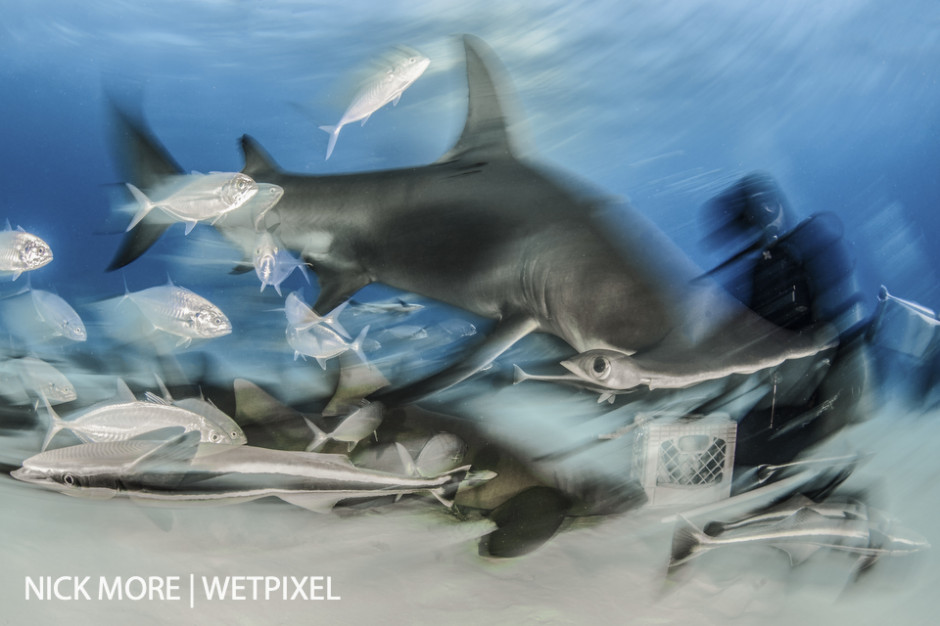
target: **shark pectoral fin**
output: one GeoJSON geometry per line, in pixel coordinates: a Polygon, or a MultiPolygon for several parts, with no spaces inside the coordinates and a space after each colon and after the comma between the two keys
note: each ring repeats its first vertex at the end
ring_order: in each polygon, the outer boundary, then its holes
{"type": "Polygon", "coordinates": [[[336,504],[347,496],[343,494],[317,492],[300,492],[296,493],[280,493],[276,494],[280,499],[293,505],[318,513],[329,513],[336,504]]]}
{"type": "Polygon", "coordinates": [[[406,387],[381,395],[382,400],[393,403],[404,403],[413,402],[462,382],[491,363],[518,341],[538,328],[538,322],[529,316],[519,315],[503,319],[491,333],[468,357],[447,369],[406,387]]]}
{"type": "Polygon", "coordinates": [[[318,264],[316,270],[320,285],[320,293],[312,309],[319,315],[324,316],[344,302],[361,288],[371,283],[372,279],[363,273],[336,271],[318,264]]]}
{"type": "Polygon", "coordinates": [[[399,103],[402,95],[402,93],[397,94],[392,101],[392,105],[395,106],[399,103]]]}

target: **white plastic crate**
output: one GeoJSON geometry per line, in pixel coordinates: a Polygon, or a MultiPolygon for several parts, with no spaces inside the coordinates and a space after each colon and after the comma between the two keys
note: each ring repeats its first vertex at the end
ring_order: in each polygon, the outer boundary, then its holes
{"type": "Polygon", "coordinates": [[[699,505],[718,501],[730,496],[734,460],[737,423],[726,414],[716,413],[705,416],[683,415],[641,414],[637,416],[638,425],[634,445],[634,476],[643,486],[650,506],[699,505]]]}

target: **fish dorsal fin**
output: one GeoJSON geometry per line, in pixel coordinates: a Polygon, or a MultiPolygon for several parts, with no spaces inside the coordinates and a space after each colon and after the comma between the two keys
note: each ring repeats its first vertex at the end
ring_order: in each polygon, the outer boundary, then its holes
{"type": "Polygon", "coordinates": [[[172,402],[150,391],[146,391],[144,395],[147,402],[164,406],[171,406],[172,402]]]}
{"type": "Polygon", "coordinates": [[[243,135],[241,139],[241,144],[245,160],[245,166],[241,172],[255,179],[258,173],[278,172],[280,168],[274,161],[267,151],[253,138],[248,135],[243,135]]]}
{"type": "Polygon", "coordinates": [[[499,156],[504,157],[512,157],[515,152],[508,132],[504,109],[506,103],[499,88],[504,84],[506,80],[496,80],[493,73],[501,67],[496,56],[484,42],[478,38],[470,35],[464,35],[463,39],[466,55],[466,66],[468,86],[468,110],[465,125],[461,135],[454,147],[438,160],[438,164],[461,159],[485,159],[499,156]]]}
{"type": "Polygon", "coordinates": [[[123,379],[117,378],[115,400],[119,402],[132,402],[136,401],[136,398],[131,390],[123,379]]]}
{"type": "Polygon", "coordinates": [[[176,476],[183,477],[179,466],[189,464],[197,452],[201,434],[197,431],[189,431],[162,443],[135,460],[128,468],[132,473],[148,473],[152,472],[165,475],[172,481],[171,477],[176,476]]]}
{"type": "Polygon", "coordinates": [[[792,514],[779,523],[781,528],[798,528],[810,524],[824,523],[827,519],[825,516],[811,508],[807,507],[803,507],[798,509],[792,514]]]}

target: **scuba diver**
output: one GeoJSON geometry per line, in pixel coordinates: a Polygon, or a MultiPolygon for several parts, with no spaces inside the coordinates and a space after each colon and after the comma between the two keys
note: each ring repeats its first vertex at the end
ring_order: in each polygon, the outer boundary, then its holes
{"type": "Polygon", "coordinates": [[[711,245],[736,246],[739,251],[705,275],[718,275],[725,287],[745,305],[775,325],[797,332],[807,332],[826,324],[836,329],[840,343],[833,357],[819,361],[815,376],[789,383],[805,387],[805,393],[789,394],[786,407],[773,400],[755,407],[738,424],[738,463],[753,464],[783,462],[850,423],[863,420],[868,410],[868,390],[871,377],[864,332],[868,322],[856,281],[854,259],[843,236],[843,225],[835,213],[818,213],[794,225],[794,219],[785,198],[771,177],[762,173],[749,174],[705,204],[705,217],[710,229],[705,241],[711,245]]]}
{"type": "Polygon", "coordinates": [[[864,318],[854,270],[854,260],[844,239],[843,225],[835,214],[827,212],[815,214],[794,226],[787,202],[771,177],[757,173],[748,175],[709,202],[706,209],[709,220],[719,225],[707,238],[711,242],[747,243],[746,247],[709,273],[713,274],[734,265],[746,264],[747,277],[729,285],[731,291],[750,308],[776,325],[798,332],[823,323],[834,325],[841,335],[864,318]]]}

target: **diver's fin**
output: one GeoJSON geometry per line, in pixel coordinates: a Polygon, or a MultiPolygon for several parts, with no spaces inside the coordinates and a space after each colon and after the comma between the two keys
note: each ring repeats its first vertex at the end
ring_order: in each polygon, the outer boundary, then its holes
{"type": "Polygon", "coordinates": [[[245,165],[241,172],[256,179],[256,175],[266,173],[279,172],[281,168],[276,163],[266,150],[252,137],[246,134],[241,137],[241,145],[245,160],[245,165]]]}
{"type": "Polygon", "coordinates": [[[476,347],[469,356],[452,366],[427,378],[402,388],[383,394],[378,394],[378,398],[388,403],[401,404],[415,401],[448,388],[468,378],[488,365],[521,339],[538,328],[538,322],[530,317],[522,315],[503,319],[486,339],[476,347]]]}
{"type": "Polygon", "coordinates": [[[485,159],[495,157],[511,157],[514,152],[508,131],[504,110],[506,103],[500,93],[510,93],[504,87],[508,82],[502,77],[493,76],[501,65],[495,55],[485,43],[475,36],[464,35],[463,39],[466,55],[466,64],[468,87],[468,112],[464,128],[460,137],[452,149],[436,162],[441,163],[462,159],[485,159]]]}

